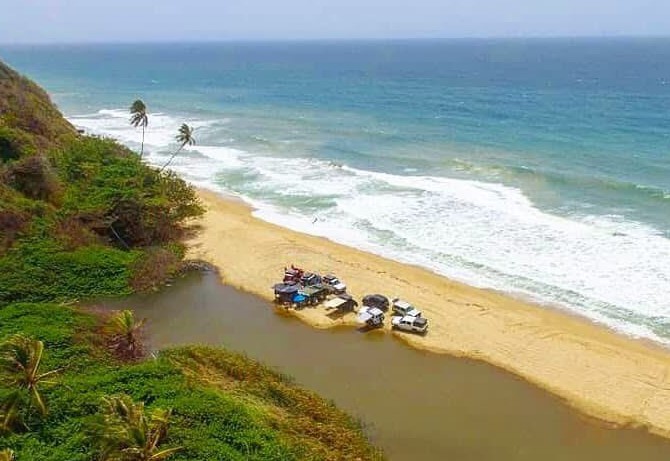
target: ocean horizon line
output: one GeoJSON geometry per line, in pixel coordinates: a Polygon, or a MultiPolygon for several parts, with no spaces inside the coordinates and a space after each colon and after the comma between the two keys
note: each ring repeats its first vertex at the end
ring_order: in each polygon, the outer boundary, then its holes
{"type": "Polygon", "coordinates": [[[27,47],[34,46],[43,47],[80,46],[117,46],[156,45],[181,45],[258,44],[266,45],[275,44],[311,44],[365,43],[378,44],[382,43],[399,44],[409,42],[507,42],[522,42],[526,41],[539,43],[572,41],[589,42],[626,41],[661,41],[670,40],[670,34],[665,35],[649,34],[605,34],[601,35],[526,35],[457,36],[415,37],[334,37],[312,38],[289,37],[285,38],[216,38],[174,39],[126,40],[104,40],[80,41],[76,40],[54,41],[34,41],[0,42],[0,47],[27,47]]]}

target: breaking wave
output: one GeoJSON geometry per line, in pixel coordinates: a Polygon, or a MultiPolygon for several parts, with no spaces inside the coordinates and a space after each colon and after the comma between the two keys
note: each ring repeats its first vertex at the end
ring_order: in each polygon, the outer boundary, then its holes
{"type": "MultiPolygon", "coordinates": [[[[195,127],[199,145],[187,148],[173,163],[172,168],[194,184],[242,197],[256,208],[255,215],[270,222],[358,247],[401,261],[421,265],[441,274],[478,286],[501,290],[563,307],[632,335],[670,343],[668,289],[670,282],[670,241],[650,226],[614,215],[560,216],[541,211],[520,189],[498,183],[420,174],[407,168],[404,175],[377,172],[304,156],[279,156],[266,152],[252,152],[225,146],[229,141],[213,128],[227,124],[225,120],[186,120],[195,127]]],[[[93,133],[113,137],[136,149],[141,141],[141,131],[130,127],[126,110],[102,110],[96,113],[70,117],[71,122],[93,133]]],[[[172,138],[183,117],[152,113],[150,128],[144,136],[148,162],[161,165],[176,147],[172,138]]],[[[643,191],[666,200],[668,190],[643,191]]]]}

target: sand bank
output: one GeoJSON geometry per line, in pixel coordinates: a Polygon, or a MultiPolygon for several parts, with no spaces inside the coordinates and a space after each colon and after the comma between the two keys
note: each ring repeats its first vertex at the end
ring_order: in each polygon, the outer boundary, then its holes
{"type": "MultiPolygon", "coordinates": [[[[432,351],[480,359],[506,369],[560,396],[586,413],[614,423],[647,427],[653,432],[670,437],[670,352],[654,345],[621,336],[605,328],[556,310],[536,306],[496,292],[471,287],[448,279],[421,268],[396,262],[320,238],[292,231],[254,218],[247,204],[204,190],[199,193],[208,211],[200,222],[202,229],[190,242],[189,256],[207,260],[219,267],[225,283],[272,300],[271,286],[281,277],[283,267],[291,263],[323,273],[334,272],[344,280],[355,297],[377,292],[410,300],[421,309],[430,322],[430,332],[424,337],[394,332],[413,346],[432,351]]],[[[323,308],[309,308],[294,313],[309,324],[321,328],[354,323],[354,314],[334,319],[327,316],[323,308]]]]}

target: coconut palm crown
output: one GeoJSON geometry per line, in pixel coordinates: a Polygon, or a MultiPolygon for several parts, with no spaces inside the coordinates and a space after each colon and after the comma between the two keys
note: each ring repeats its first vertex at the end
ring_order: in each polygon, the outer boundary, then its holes
{"type": "Polygon", "coordinates": [[[105,461],[159,461],[164,460],[182,448],[180,447],[161,449],[157,447],[167,435],[167,431],[171,410],[154,409],[148,416],[143,403],[136,403],[128,395],[122,395],[104,397],[102,403],[102,415],[95,434],[97,443],[101,450],[100,460],[105,461]]]}
{"type": "Polygon", "coordinates": [[[185,123],[184,122],[179,129],[175,139],[179,144],[179,148],[175,151],[167,162],[161,167],[160,171],[162,171],[166,168],[185,146],[191,146],[196,144],[196,139],[192,136],[194,131],[192,127],[185,123]]]}
{"type": "Polygon", "coordinates": [[[118,353],[127,358],[135,358],[141,355],[142,351],[140,339],[141,330],[147,319],[136,320],[134,313],[130,310],[123,310],[113,316],[108,327],[115,340],[113,345],[118,353]]]}
{"type": "Polygon", "coordinates": [[[55,384],[52,380],[48,379],[59,373],[61,369],[54,370],[43,373],[40,372],[40,365],[43,357],[44,345],[42,341],[33,339],[20,334],[11,336],[0,344],[0,381],[10,386],[15,386],[20,390],[25,389],[29,394],[31,401],[43,416],[47,413],[47,409],[39,390],[38,385],[45,384],[55,384]]]}

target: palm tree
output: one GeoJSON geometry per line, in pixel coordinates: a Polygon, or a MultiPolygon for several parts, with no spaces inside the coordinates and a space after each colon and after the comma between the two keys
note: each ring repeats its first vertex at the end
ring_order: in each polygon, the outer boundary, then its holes
{"type": "Polygon", "coordinates": [[[53,384],[54,381],[46,379],[58,373],[63,369],[54,370],[43,373],[39,370],[44,350],[44,345],[42,341],[33,339],[17,333],[0,344],[0,371],[3,381],[7,384],[18,387],[19,390],[25,389],[28,393],[31,401],[43,416],[48,412],[38,388],[38,384],[53,384]]]}
{"type": "Polygon", "coordinates": [[[114,338],[114,348],[123,355],[131,358],[135,358],[141,354],[141,343],[139,338],[141,329],[145,323],[147,319],[136,320],[134,314],[131,310],[123,310],[114,316],[111,320],[109,327],[114,338]]]}
{"type": "Polygon", "coordinates": [[[127,394],[103,398],[101,421],[95,434],[101,450],[101,461],[108,461],[122,459],[126,461],[159,461],[164,460],[182,448],[178,447],[159,450],[158,446],[166,436],[171,410],[154,409],[147,417],[143,403],[135,403],[127,394]]]}
{"type": "Polygon", "coordinates": [[[142,141],[141,145],[140,160],[143,156],[143,149],[145,134],[145,130],[148,125],[148,117],[147,110],[146,106],[142,100],[138,99],[131,104],[130,111],[131,116],[130,121],[131,125],[135,127],[142,126],[142,141]]]}
{"type": "Polygon", "coordinates": [[[196,140],[193,136],[193,128],[185,123],[180,126],[178,133],[175,137],[176,141],[180,144],[179,148],[175,151],[167,162],[163,165],[159,171],[163,171],[172,161],[181,150],[187,145],[191,146],[196,144],[196,140]]]}
{"type": "Polygon", "coordinates": [[[14,461],[15,459],[14,452],[10,449],[5,449],[0,451],[0,461],[14,461]]]}

